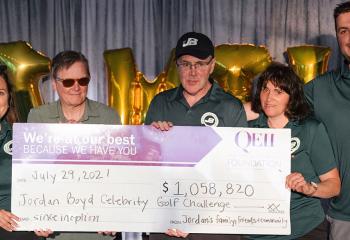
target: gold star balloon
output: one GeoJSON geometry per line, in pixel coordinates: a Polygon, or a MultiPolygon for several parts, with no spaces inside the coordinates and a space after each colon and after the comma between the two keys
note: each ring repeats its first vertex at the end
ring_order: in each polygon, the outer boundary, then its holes
{"type": "Polygon", "coordinates": [[[39,82],[43,76],[47,75],[49,72],[50,59],[39,52],[34,50],[29,43],[22,41],[16,41],[18,42],[0,43],[0,61],[8,67],[9,76],[14,87],[15,93],[16,103],[20,120],[20,121],[25,122],[29,111],[32,107],[38,106],[42,104],[42,100],[39,89],[39,82]]]}

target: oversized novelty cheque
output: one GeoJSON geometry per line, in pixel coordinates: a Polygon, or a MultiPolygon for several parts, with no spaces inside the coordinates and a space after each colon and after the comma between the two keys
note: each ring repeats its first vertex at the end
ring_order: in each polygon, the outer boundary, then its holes
{"type": "Polygon", "coordinates": [[[219,233],[290,234],[290,191],[285,188],[285,178],[290,172],[290,131],[285,129],[218,128],[204,127],[174,127],[165,133],[148,126],[129,126],[73,124],[14,124],[12,188],[12,212],[21,217],[19,230],[48,229],[56,231],[105,231],[164,232],[169,228],[176,228],[186,232],[219,233]]]}

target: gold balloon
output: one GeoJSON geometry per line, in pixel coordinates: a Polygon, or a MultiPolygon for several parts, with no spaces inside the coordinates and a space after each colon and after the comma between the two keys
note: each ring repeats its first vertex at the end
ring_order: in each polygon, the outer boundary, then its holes
{"type": "Polygon", "coordinates": [[[287,52],[289,61],[289,64],[294,70],[301,79],[306,83],[313,79],[318,75],[323,73],[327,71],[329,59],[332,50],[328,47],[309,45],[304,45],[302,46],[298,46],[287,48],[287,52]]]}
{"type": "Polygon", "coordinates": [[[178,79],[176,71],[176,67],[173,60],[174,56],[173,52],[165,70],[153,80],[151,81],[146,78],[144,74],[136,70],[136,66],[131,48],[120,49],[108,50],[104,52],[104,57],[106,68],[106,73],[108,80],[108,104],[120,113],[122,124],[130,124],[135,125],[143,123],[147,110],[152,99],[157,93],[174,87],[178,85],[178,79]]]}
{"type": "Polygon", "coordinates": [[[212,76],[224,89],[244,102],[248,100],[251,91],[252,81],[258,74],[264,71],[271,62],[271,57],[267,49],[263,46],[257,46],[250,44],[223,44],[216,47],[215,50],[216,65],[212,76]]]}
{"type": "Polygon", "coordinates": [[[112,107],[116,109],[119,113],[123,124],[129,124],[129,115],[131,110],[129,107],[129,89],[132,83],[136,77],[136,70],[134,58],[132,52],[131,48],[123,48],[121,49],[108,50],[104,52],[104,57],[106,69],[106,73],[108,80],[108,104],[112,107]]]}
{"type": "Polygon", "coordinates": [[[39,52],[34,50],[29,43],[22,41],[16,41],[18,42],[0,43],[0,61],[8,67],[9,76],[14,87],[16,100],[20,121],[25,122],[30,109],[33,107],[38,106],[42,104],[42,100],[39,89],[39,82],[43,76],[48,74],[49,72],[50,59],[39,52]]]}

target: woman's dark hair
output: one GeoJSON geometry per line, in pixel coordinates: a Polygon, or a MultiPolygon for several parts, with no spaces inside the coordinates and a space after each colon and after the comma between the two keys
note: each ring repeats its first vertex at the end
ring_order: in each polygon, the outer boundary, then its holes
{"type": "Polygon", "coordinates": [[[280,63],[274,62],[260,75],[258,79],[256,92],[253,98],[252,105],[252,111],[259,113],[263,113],[260,100],[260,93],[266,86],[269,81],[275,86],[286,92],[289,96],[289,100],[286,112],[285,113],[286,117],[290,120],[300,120],[304,119],[308,116],[310,112],[310,108],[305,98],[303,90],[304,85],[300,78],[296,74],[291,68],[280,63]]]}
{"type": "Polygon", "coordinates": [[[15,104],[15,96],[13,90],[13,88],[9,80],[8,74],[7,73],[7,69],[6,65],[0,65],[0,78],[1,76],[4,80],[7,88],[8,94],[8,103],[9,107],[7,111],[3,117],[4,118],[6,119],[8,123],[13,124],[13,123],[18,121],[18,115],[15,104]]]}

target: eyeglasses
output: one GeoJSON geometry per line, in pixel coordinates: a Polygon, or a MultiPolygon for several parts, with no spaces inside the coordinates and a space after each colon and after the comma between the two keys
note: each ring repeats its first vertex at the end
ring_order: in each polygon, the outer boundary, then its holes
{"type": "Polygon", "coordinates": [[[56,77],[56,80],[60,81],[64,87],[68,88],[73,86],[77,81],[80,86],[87,86],[89,83],[90,79],[89,77],[85,77],[78,79],[72,79],[68,78],[66,79],[62,79],[58,77],[56,77]]]}
{"type": "Polygon", "coordinates": [[[188,71],[192,69],[192,67],[196,70],[202,70],[206,68],[211,62],[214,59],[212,58],[207,62],[203,61],[199,61],[195,63],[185,62],[176,63],[177,65],[180,69],[188,71]]]}

